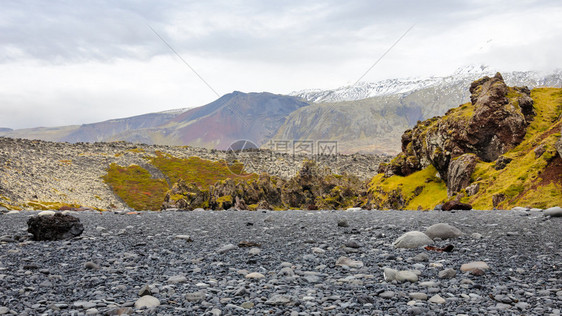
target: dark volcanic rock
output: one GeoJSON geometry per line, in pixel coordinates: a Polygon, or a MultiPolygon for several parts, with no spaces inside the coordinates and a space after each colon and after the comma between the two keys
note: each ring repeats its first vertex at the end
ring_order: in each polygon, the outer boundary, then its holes
{"type": "Polygon", "coordinates": [[[59,240],[70,239],[80,235],[85,230],[79,218],[69,215],[64,215],[60,213],[57,213],[52,216],[34,216],[29,219],[27,223],[28,225],[28,232],[33,235],[33,240],[40,241],[59,240]]]}
{"type": "Polygon", "coordinates": [[[496,161],[494,168],[496,170],[501,170],[505,168],[512,160],[511,158],[508,158],[504,156],[500,156],[496,161]]]}
{"type": "Polygon", "coordinates": [[[472,208],[472,206],[470,204],[462,203],[458,201],[454,200],[450,201],[449,201],[443,204],[442,209],[443,211],[460,210],[471,210],[472,208]]]}

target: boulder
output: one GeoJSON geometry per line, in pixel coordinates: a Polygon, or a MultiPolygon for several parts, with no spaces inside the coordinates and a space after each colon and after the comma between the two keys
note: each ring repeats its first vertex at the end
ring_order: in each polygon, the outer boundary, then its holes
{"type": "Polygon", "coordinates": [[[238,210],[247,210],[248,208],[244,200],[244,199],[241,198],[237,196],[235,198],[235,203],[234,208],[236,208],[238,210]]]}
{"type": "Polygon", "coordinates": [[[28,225],[28,232],[34,235],[32,239],[38,241],[70,239],[80,235],[85,230],[79,218],[69,215],[64,215],[60,213],[57,213],[51,216],[36,216],[30,217],[27,223],[28,225]]]}
{"type": "Polygon", "coordinates": [[[439,223],[431,226],[424,232],[429,238],[434,239],[436,238],[445,239],[459,238],[463,233],[457,228],[446,223],[439,223]]]}
{"type": "Polygon", "coordinates": [[[449,165],[447,175],[447,193],[449,197],[453,196],[456,193],[470,185],[471,177],[476,165],[478,159],[475,154],[464,154],[454,159],[453,159],[449,165]]]}
{"type": "Polygon", "coordinates": [[[495,208],[501,203],[507,199],[507,196],[503,193],[497,193],[499,194],[494,194],[492,197],[492,203],[494,208],[495,208]]]}
{"type": "Polygon", "coordinates": [[[442,179],[448,179],[449,164],[457,157],[473,152],[480,160],[491,162],[519,144],[523,139],[526,133],[526,128],[534,116],[533,105],[529,89],[516,87],[512,88],[507,87],[501,75],[497,73],[494,77],[485,77],[472,83],[470,88],[471,98],[471,104],[466,104],[454,109],[449,110],[443,117],[435,117],[419,123],[413,128],[404,132],[402,139],[402,152],[395,157],[390,163],[380,166],[378,173],[393,174],[405,176],[431,165],[437,169],[442,179]]]}
{"type": "Polygon", "coordinates": [[[424,233],[417,231],[411,231],[406,233],[405,233],[394,241],[393,244],[395,248],[416,248],[427,245],[432,244],[433,240],[424,233]]]}
{"type": "Polygon", "coordinates": [[[46,211],[42,211],[37,214],[37,216],[52,216],[56,214],[56,212],[51,210],[44,210],[46,211]]]}
{"type": "Polygon", "coordinates": [[[544,211],[544,216],[557,217],[562,217],[562,207],[552,207],[545,210],[544,211]]]}
{"type": "Polygon", "coordinates": [[[451,200],[443,204],[442,209],[443,211],[460,210],[471,210],[472,208],[473,207],[469,204],[460,202],[460,201],[455,200],[451,200]]]}

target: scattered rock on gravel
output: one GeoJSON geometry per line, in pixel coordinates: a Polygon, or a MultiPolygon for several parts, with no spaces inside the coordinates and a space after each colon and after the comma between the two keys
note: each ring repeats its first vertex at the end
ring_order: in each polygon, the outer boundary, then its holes
{"type": "Polygon", "coordinates": [[[347,257],[343,256],[337,259],[336,264],[338,266],[347,266],[351,268],[359,268],[363,267],[363,262],[361,261],[353,260],[347,257]]]}
{"type": "MultiPolygon", "coordinates": [[[[38,213],[25,211],[9,216],[1,216],[0,235],[15,242],[0,242],[0,307],[6,307],[13,315],[83,315],[87,314],[116,315],[124,314],[199,315],[266,314],[321,315],[325,314],[356,315],[388,314],[393,315],[449,315],[496,314],[557,315],[562,295],[558,266],[562,253],[556,248],[562,237],[558,220],[544,220],[542,213],[537,211],[523,218],[517,211],[464,212],[360,211],[344,214],[358,233],[350,235],[346,229],[334,229],[343,213],[334,211],[238,212],[142,212],[140,216],[125,216],[110,212],[81,211],[76,214],[85,228],[81,238],[48,243],[27,241],[22,233],[30,216],[38,213]],[[476,232],[486,238],[459,238],[454,241],[455,251],[444,253],[419,248],[407,249],[394,247],[391,243],[405,232],[421,227],[447,223],[461,223],[468,234],[476,232]],[[143,311],[134,306],[137,300],[148,295],[157,298],[161,304],[143,311]],[[249,255],[250,248],[237,248],[241,239],[264,245],[259,254],[249,255]],[[469,271],[460,265],[479,261],[486,261],[487,271],[484,265],[469,271]],[[198,237],[188,244],[174,236],[187,233],[198,237]],[[382,267],[392,268],[395,273],[394,280],[386,279],[382,267]],[[450,267],[458,273],[452,278],[438,278],[450,267]],[[84,268],[87,261],[101,266],[100,270],[84,268]],[[251,279],[245,277],[252,273],[260,273],[265,278],[251,279]],[[188,280],[174,284],[174,275],[188,280]],[[219,254],[218,249],[230,244],[228,251],[219,254]],[[360,244],[361,248],[352,248],[351,240],[360,244]],[[341,262],[349,265],[335,265],[341,256],[341,262]],[[519,233],[507,237],[508,232],[519,233]],[[482,272],[486,277],[475,277],[482,272]]],[[[447,243],[435,239],[434,248],[442,248],[447,243]]]]}
{"type": "Polygon", "coordinates": [[[449,268],[444,270],[443,270],[438,273],[438,277],[441,279],[447,279],[454,278],[456,275],[457,271],[451,268],[449,268]]]}
{"type": "Polygon", "coordinates": [[[428,301],[432,303],[441,304],[447,303],[446,302],[446,300],[442,298],[439,294],[435,294],[437,295],[432,296],[428,301]]]}
{"type": "Polygon", "coordinates": [[[134,304],[135,308],[139,309],[144,307],[149,308],[156,307],[160,305],[160,301],[157,298],[150,295],[145,295],[138,299],[134,304]]]}
{"type": "Polygon", "coordinates": [[[28,230],[33,236],[33,240],[40,241],[48,241],[69,239],[81,235],[84,230],[79,218],[69,215],[65,215],[58,213],[51,216],[50,215],[40,216],[33,216],[29,218],[27,222],[28,226],[28,230]]]}
{"type": "Polygon", "coordinates": [[[487,263],[482,261],[473,261],[475,262],[471,262],[461,265],[461,266],[460,270],[463,272],[470,272],[473,270],[478,269],[484,271],[489,269],[489,267],[487,263]]]}
{"type": "Polygon", "coordinates": [[[432,239],[424,233],[417,231],[412,231],[405,233],[393,242],[394,247],[399,248],[417,248],[423,246],[428,245],[433,243],[432,239]]]}
{"type": "Polygon", "coordinates": [[[449,224],[445,223],[439,223],[431,226],[424,232],[428,237],[432,239],[439,238],[443,240],[448,239],[457,238],[461,236],[462,232],[457,228],[449,224]]]}
{"type": "Polygon", "coordinates": [[[544,210],[544,216],[557,217],[562,217],[562,207],[554,207],[544,210]]]}

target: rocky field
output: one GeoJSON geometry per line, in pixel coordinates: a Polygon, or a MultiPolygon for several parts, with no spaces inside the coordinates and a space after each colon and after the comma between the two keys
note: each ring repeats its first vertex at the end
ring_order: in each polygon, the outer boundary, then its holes
{"type": "MultiPolygon", "coordinates": [[[[197,157],[210,161],[230,161],[236,159],[244,164],[244,172],[259,174],[263,172],[283,178],[293,177],[301,168],[303,161],[312,159],[317,161],[320,166],[329,168],[332,172],[340,174],[346,173],[354,175],[363,180],[369,179],[375,175],[379,163],[389,159],[385,156],[357,154],[349,155],[337,155],[324,157],[307,155],[293,155],[262,150],[239,154],[229,152],[184,146],[171,146],[136,144],[122,142],[98,143],[61,143],[0,137],[0,206],[18,209],[36,209],[57,208],[62,205],[70,205],[104,209],[115,207],[123,208],[128,206],[102,178],[106,175],[112,164],[124,167],[135,165],[141,167],[149,173],[149,178],[168,182],[170,180],[151,160],[160,154],[179,159],[197,157]]],[[[199,174],[200,170],[193,170],[194,174],[199,174]]],[[[220,176],[216,181],[226,178],[220,176]]]]}
{"type": "Polygon", "coordinates": [[[138,213],[89,211],[74,213],[84,225],[85,231],[79,238],[63,241],[32,241],[26,231],[28,218],[38,212],[5,212],[0,218],[0,314],[27,315],[264,315],[559,315],[562,307],[562,252],[560,248],[562,218],[549,218],[540,210],[517,209],[509,211],[463,211],[451,212],[429,211],[264,211],[146,212],[138,213]],[[409,231],[422,231],[435,238],[432,245],[438,248],[453,245],[451,252],[432,251],[424,248],[396,248],[393,244],[398,237],[409,231]],[[448,223],[463,232],[459,238],[443,240],[425,230],[436,223],[448,223]],[[464,264],[481,261],[476,270],[464,264]]]}

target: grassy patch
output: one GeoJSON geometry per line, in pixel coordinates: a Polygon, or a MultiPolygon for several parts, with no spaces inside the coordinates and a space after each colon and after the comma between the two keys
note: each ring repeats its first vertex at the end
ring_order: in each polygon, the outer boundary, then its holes
{"type": "Polygon", "coordinates": [[[156,152],[156,157],[151,158],[151,162],[167,176],[171,183],[177,182],[181,179],[188,183],[195,183],[202,188],[210,185],[214,185],[217,181],[226,179],[243,180],[251,178],[257,178],[257,175],[253,174],[243,173],[244,166],[241,162],[229,166],[223,161],[216,162],[202,159],[198,157],[190,157],[186,159],[177,158],[164,154],[160,152],[156,152]]]}
{"type": "Polygon", "coordinates": [[[26,208],[27,208],[35,210],[57,210],[64,206],[73,208],[77,208],[81,206],[77,204],[58,202],[34,201],[29,201],[24,204],[25,209],[26,208]]]}
{"type": "Polygon", "coordinates": [[[108,169],[106,174],[103,178],[106,183],[110,185],[114,192],[129,206],[137,210],[159,210],[164,200],[165,195],[168,189],[166,181],[162,179],[153,179],[148,171],[141,167],[136,165],[132,165],[128,167],[122,167],[115,164],[111,164],[108,169]]]}
{"type": "Polygon", "coordinates": [[[428,167],[405,177],[395,175],[389,178],[384,178],[382,174],[375,176],[370,183],[370,188],[369,192],[377,203],[379,208],[386,209],[395,208],[396,204],[392,200],[403,199],[403,209],[432,209],[447,198],[447,192],[445,183],[440,178],[436,177],[437,171],[432,165],[428,167]]]}

